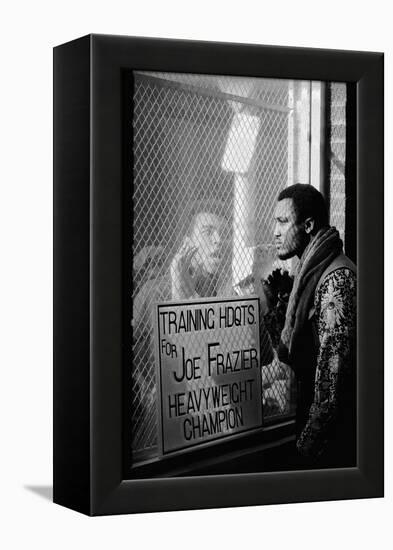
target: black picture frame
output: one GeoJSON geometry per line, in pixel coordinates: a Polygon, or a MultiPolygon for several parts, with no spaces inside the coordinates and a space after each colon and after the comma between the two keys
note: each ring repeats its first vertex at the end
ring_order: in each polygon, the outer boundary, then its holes
{"type": "Polygon", "coordinates": [[[384,469],[383,444],[383,126],[383,53],[326,50],[97,35],[89,35],[54,48],[54,502],[89,515],[97,515],[375,497],[383,497],[384,469]],[[123,77],[125,69],[351,82],[356,106],[352,130],[357,152],[353,190],[357,199],[358,234],[357,259],[359,277],[358,290],[358,326],[357,433],[358,459],[357,468],[125,480],[123,475],[122,402],[123,393],[124,281],[124,227],[125,211],[124,188],[123,77]]]}

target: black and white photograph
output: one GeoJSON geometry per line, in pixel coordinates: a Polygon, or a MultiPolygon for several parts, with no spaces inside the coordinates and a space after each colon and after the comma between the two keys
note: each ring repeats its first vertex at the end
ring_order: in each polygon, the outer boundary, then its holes
{"type": "Polygon", "coordinates": [[[216,75],[134,71],[129,74],[126,101],[132,113],[128,154],[132,167],[126,185],[132,187],[129,270],[126,276],[126,291],[132,295],[130,307],[130,341],[125,360],[127,386],[125,408],[128,442],[129,476],[222,474],[356,466],[356,331],[357,273],[356,269],[357,223],[355,173],[355,98],[353,85],[345,83],[216,75]]]}

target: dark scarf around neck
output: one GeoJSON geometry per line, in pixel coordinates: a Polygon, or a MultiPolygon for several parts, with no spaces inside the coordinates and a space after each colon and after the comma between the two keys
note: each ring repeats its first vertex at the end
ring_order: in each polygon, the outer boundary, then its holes
{"type": "Polygon", "coordinates": [[[292,366],[296,361],[297,352],[302,342],[302,332],[307,321],[309,312],[313,303],[316,287],[323,273],[334,259],[342,252],[342,243],[338,231],[333,227],[325,227],[318,232],[303,252],[296,270],[293,286],[289,299],[284,328],[282,332],[278,351],[279,359],[292,366]]]}

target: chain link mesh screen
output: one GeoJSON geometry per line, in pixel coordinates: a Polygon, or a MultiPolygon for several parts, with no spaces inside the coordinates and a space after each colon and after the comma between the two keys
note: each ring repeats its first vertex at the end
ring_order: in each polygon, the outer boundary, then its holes
{"type": "MultiPolygon", "coordinates": [[[[131,408],[133,461],[157,454],[157,393],[155,364],[154,303],[187,297],[187,290],[180,285],[178,276],[184,262],[204,265],[210,276],[197,292],[201,297],[243,295],[255,291],[253,275],[257,272],[259,250],[272,241],[273,210],[278,192],[290,182],[293,137],[292,110],[289,106],[290,81],[280,80],[158,73],[134,73],[133,120],[133,165],[134,185],[133,208],[133,322],[132,399],[131,408]],[[201,213],[209,213],[209,234],[196,231],[195,226],[201,223],[201,213]],[[193,233],[194,250],[187,239],[193,233]]],[[[262,331],[260,338],[262,364],[267,364],[262,373],[264,421],[279,419],[293,412],[292,377],[271,355],[271,349],[266,333],[262,331]]]]}

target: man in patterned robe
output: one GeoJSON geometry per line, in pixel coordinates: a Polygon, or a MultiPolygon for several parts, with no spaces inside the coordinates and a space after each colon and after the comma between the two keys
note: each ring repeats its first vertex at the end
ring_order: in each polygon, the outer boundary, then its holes
{"type": "Polygon", "coordinates": [[[265,322],[281,361],[290,366],[295,373],[297,385],[296,410],[296,462],[297,466],[332,467],[353,466],[356,462],[356,417],[355,413],[356,377],[355,355],[356,325],[356,267],[342,252],[342,242],[336,229],[329,226],[327,208],[322,194],[310,185],[296,184],[285,189],[279,194],[275,214],[274,238],[279,259],[299,258],[287,304],[283,305],[280,294],[271,283],[271,278],[264,279],[262,284],[266,298],[265,322]]]}

